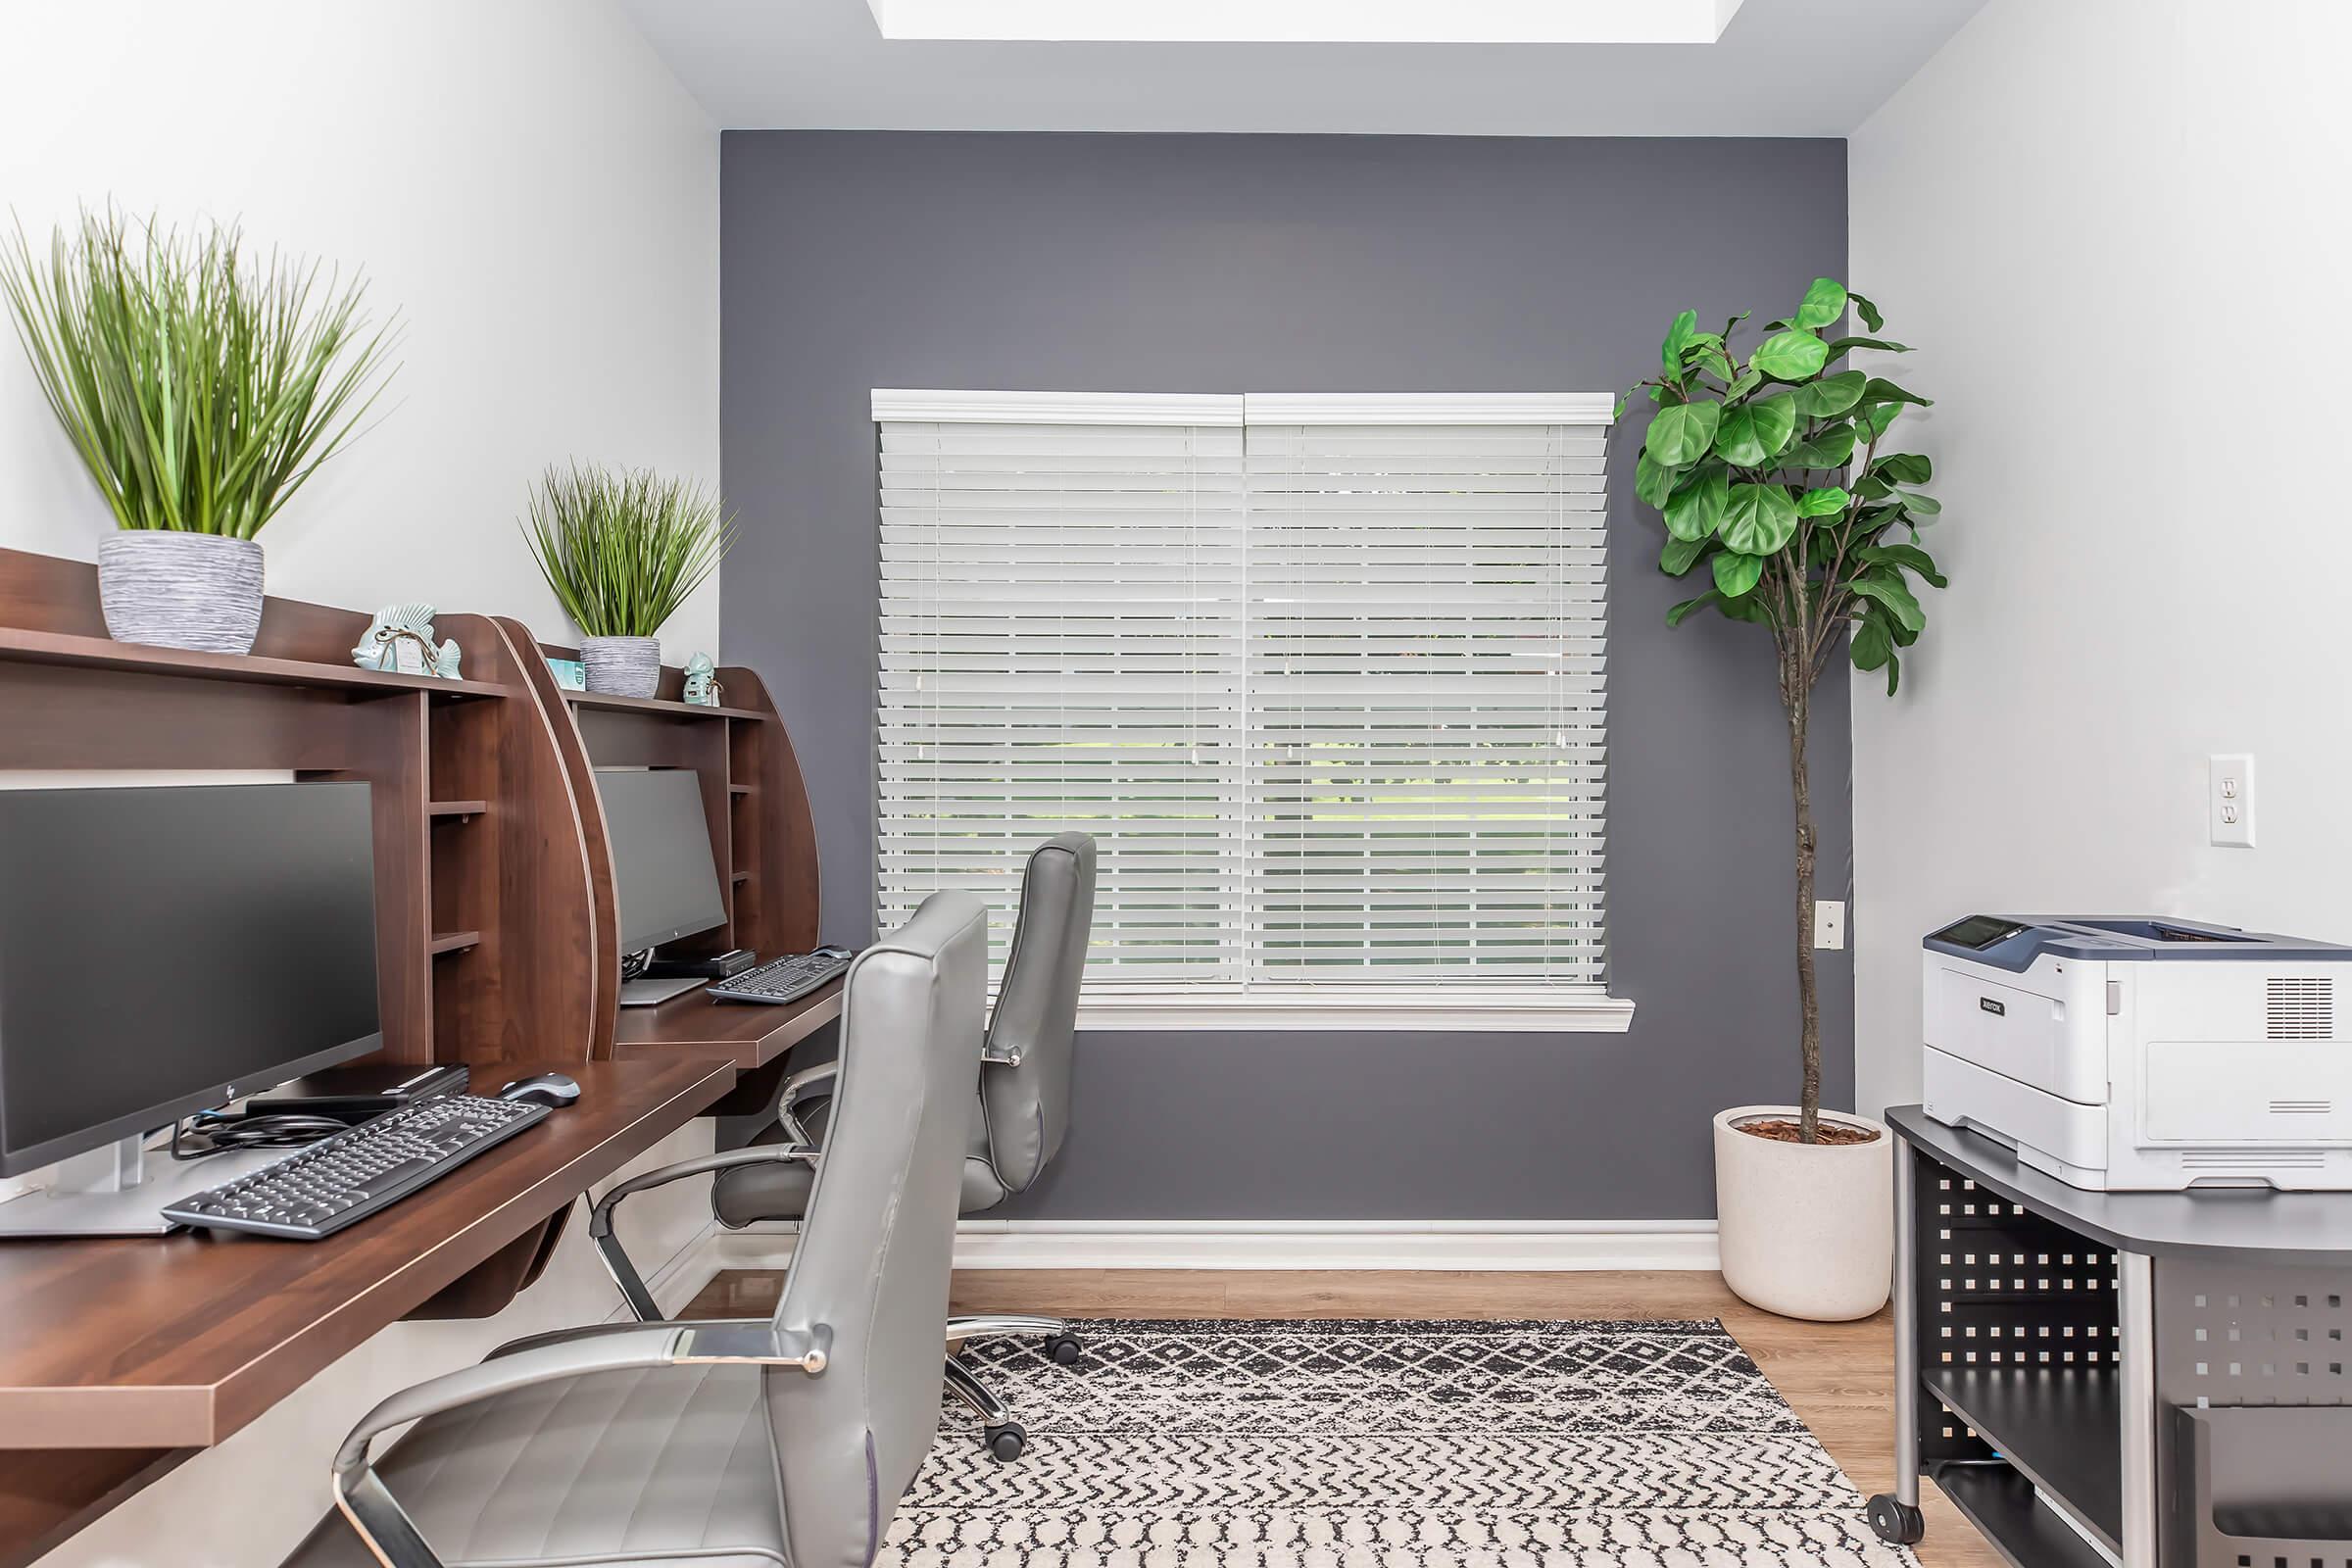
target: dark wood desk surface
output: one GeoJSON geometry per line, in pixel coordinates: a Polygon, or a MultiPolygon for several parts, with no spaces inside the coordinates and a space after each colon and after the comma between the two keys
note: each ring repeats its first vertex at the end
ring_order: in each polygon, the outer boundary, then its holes
{"type": "Polygon", "coordinates": [[[843,981],[838,978],[792,1004],[769,1005],[712,1002],[699,989],[652,1007],[620,1008],[616,1024],[615,1054],[620,1060],[662,1058],[678,1055],[707,1055],[728,1060],[747,1072],[773,1062],[801,1041],[841,1015],[843,981]]]}
{"type": "Polygon", "coordinates": [[[579,1080],[582,1099],[383,1212],[318,1244],[183,1234],[160,1239],[0,1243],[0,1449],[197,1448],[221,1442],[345,1352],[417,1306],[722,1098],[737,1075],[724,1058],[672,1053],[629,1061],[552,1064],[579,1080]]]}

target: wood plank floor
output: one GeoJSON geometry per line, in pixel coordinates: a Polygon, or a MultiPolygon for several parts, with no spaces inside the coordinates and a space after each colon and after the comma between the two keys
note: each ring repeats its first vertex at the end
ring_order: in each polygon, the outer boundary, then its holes
{"type": "MultiPolygon", "coordinates": [[[[1365,1272],[1324,1271],[975,1270],[956,1274],[952,1298],[956,1311],[1015,1310],[1075,1317],[1395,1318],[1720,1318],[1864,1495],[1890,1489],[1892,1336],[1888,1314],[1854,1324],[1807,1324],[1763,1313],[1733,1297],[1716,1274],[1697,1272],[1365,1272]]],[[[1931,1485],[1922,1490],[1928,1536],[1917,1549],[1924,1568],[2002,1568],[1997,1554],[1931,1485]]],[[[761,1316],[772,1309],[783,1275],[774,1271],[730,1271],[713,1280],[681,1316],[761,1316]]]]}

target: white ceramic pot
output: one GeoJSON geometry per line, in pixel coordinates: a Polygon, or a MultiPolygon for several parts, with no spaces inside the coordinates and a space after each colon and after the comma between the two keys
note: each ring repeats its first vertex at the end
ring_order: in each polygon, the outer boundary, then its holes
{"type": "Polygon", "coordinates": [[[264,598],[264,557],[258,542],[233,537],[170,531],[121,530],[108,535],[100,546],[98,571],[102,612],[111,636],[120,641],[191,651],[242,655],[250,653],[259,631],[264,598]]]}
{"type": "Polygon", "coordinates": [[[1782,1143],[1739,1130],[1743,1121],[1799,1115],[1794,1106],[1754,1105],[1730,1108],[1713,1119],[1721,1270],[1728,1288],[1753,1305],[1791,1318],[1840,1322],[1870,1316],[1886,1303],[1890,1289],[1893,1244],[1891,1194],[1893,1139],[1884,1124],[1847,1113],[1822,1112],[1822,1121],[1875,1130],[1877,1137],[1866,1144],[1844,1145],[1782,1143]]]}
{"type": "Polygon", "coordinates": [[[661,675],[661,652],[659,640],[653,637],[604,636],[585,638],[582,653],[587,691],[604,695],[650,698],[657,694],[661,675]]]}

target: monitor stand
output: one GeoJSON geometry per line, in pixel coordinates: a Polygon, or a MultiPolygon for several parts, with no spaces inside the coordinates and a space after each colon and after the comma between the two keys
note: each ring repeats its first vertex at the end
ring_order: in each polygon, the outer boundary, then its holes
{"type": "Polygon", "coordinates": [[[0,1202],[0,1238],[159,1236],[180,1228],[161,1215],[162,1207],[285,1158],[298,1151],[290,1149],[239,1150],[185,1162],[144,1150],[144,1136],[133,1136],[59,1163],[48,1187],[0,1202]]]}
{"type": "Polygon", "coordinates": [[[710,983],[707,977],[640,979],[625,981],[619,989],[618,1005],[624,1007],[644,1007],[657,1005],[710,983]]]}

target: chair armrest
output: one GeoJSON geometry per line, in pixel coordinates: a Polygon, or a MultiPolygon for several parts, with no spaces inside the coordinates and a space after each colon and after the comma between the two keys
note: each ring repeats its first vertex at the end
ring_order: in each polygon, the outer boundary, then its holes
{"type": "Polygon", "coordinates": [[[788,1076],[780,1088],[777,1105],[777,1119],[787,1136],[788,1144],[795,1146],[809,1146],[812,1141],[794,1111],[795,1104],[811,1086],[831,1080],[838,1075],[839,1063],[838,1059],[805,1068],[788,1076]]]}
{"type": "Polygon", "coordinates": [[[832,1336],[829,1327],[819,1324],[804,1332],[780,1330],[767,1321],[751,1320],[670,1325],[612,1325],[612,1331],[550,1336],[473,1366],[440,1376],[392,1395],[369,1411],[352,1431],[336,1453],[331,1479],[337,1505],[379,1561],[391,1568],[444,1568],[437,1556],[370,1465],[368,1455],[373,1439],[389,1430],[428,1416],[544,1384],[610,1372],[725,1363],[797,1368],[813,1377],[827,1365],[832,1336]]]}
{"type": "Polygon", "coordinates": [[[612,1212],[622,1200],[639,1193],[691,1177],[743,1166],[799,1159],[814,1163],[821,1159],[820,1152],[803,1145],[762,1145],[687,1159],[619,1182],[593,1205],[589,1223],[589,1236],[633,1315],[642,1323],[661,1323],[663,1315],[613,1231],[612,1212]]]}

